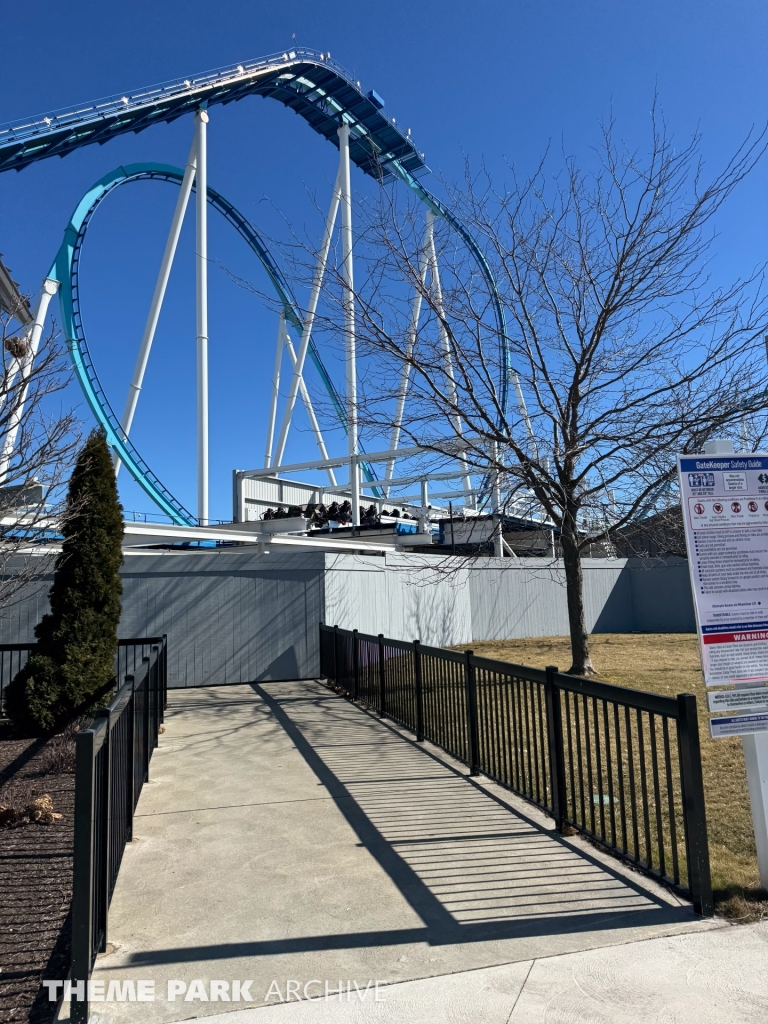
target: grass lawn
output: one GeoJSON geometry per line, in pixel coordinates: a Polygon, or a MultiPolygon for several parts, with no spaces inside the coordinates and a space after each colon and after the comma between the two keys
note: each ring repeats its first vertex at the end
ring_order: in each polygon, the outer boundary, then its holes
{"type": "MultiPolygon", "coordinates": [[[[759,885],[758,872],[741,737],[712,740],[709,735],[706,690],[702,677],[696,634],[594,634],[590,639],[592,658],[600,679],[613,684],[669,695],[687,692],[697,696],[713,887],[717,890],[754,887],[759,885]]],[[[570,643],[568,637],[546,637],[530,639],[478,642],[468,645],[477,655],[541,668],[554,664],[566,672],[570,662],[570,643]]]]}

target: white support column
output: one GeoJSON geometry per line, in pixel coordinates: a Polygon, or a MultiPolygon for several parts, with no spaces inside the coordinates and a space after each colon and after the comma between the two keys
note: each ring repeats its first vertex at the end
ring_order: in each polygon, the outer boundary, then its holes
{"type": "Polygon", "coordinates": [[[264,468],[270,468],[272,460],[272,452],[278,400],[280,376],[284,343],[286,336],[286,331],[284,311],[280,310],[272,386],[272,393],[266,443],[264,468]]]}
{"type": "Polygon", "coordinates": [[[0,409],[5,405],[14,385],[16,376],[22,369],[27,358],[36,322],[40,321],[40,332],[42,329],[50,299],[59,287],[59,283],[47,278],[43,282],[35,311],[31,322],[26,325],[19,336],[19,355],[11,358],[5,378],[5,390],[0,396],[0,409]],[[47,282],[54,286],[54,291],[51,295],[47,295],[47,282]]]}
{"type": "Polygon", "coordinates": [[[504,554],[503,529],[503,521],[500,480],[500,474],[498,468],[498,446],[494,441],[493,450],[494,465],[493,474],[493,511],[496,527],[494,534],[494,553],[496,557],[502,558],[504,554]]]}
{"type": "Polygon", "coordinates": [[[743,453],[749,453],[748,429],[746,416],[743,412],[740,421],[740,451],[743,453]]]}
{"type": "MultiPolygon", "coordinates": [[[[329,459],[325,444],[303,376],[300,381],[300,390],[321,457],[324,461],[329,459]]],[[[295,368],[297,358],[289,334],[284,328],[285,345],[295,368]]],[[[335,487],[337,483],[333,469],[327,466],[326,471],[331,485],[335,487]]]]}
{"type": "Polygon", "coordinates": [[[208,438],[208,321],[207,298],[207,129],[208,115],[206,110],[200,109],[196,115],[196,149],[197,159],[196,182],[196,333],[197,369],[197,422],[198,520],[200,525],[207,525],[209,516],[209,498],[208,477],[209,461],[208,438]]]}
{"type": "Polygon", "coordinates": [[[516,394],[519,410],[525,425],[531,445],[534,456],[538,459],[538,450],[531,421],[527,409],[518,374],[512,370],[512,379],[516,394]]]}
{"type": "Polygon", "coordinates": [[[350,459],[350,479],[352,518],[352,526],[359,526],[360,520],[358,446],[358,426],[355,319],[352,226],[352,206],[349,152],[349,125],[343,124],[338,130],[340,153],[340,181],[342,224],[342,247],[343,275],[346,292],[344,303],[346,350],[346,397],[348,428],[348,452],[350,459]]]}
{"type": "Polygon", "coordinates": [[[417,529],[420,534],[430,534],[429,502],[428,480],[426,476],[421,478],[420,483],[420,499],[421,505],[420,512],[418,516],[418,525],[417,529]]]}
{"type": "MultiPolygon", "coordinates": [[[[398,393],[395,415],[390,441],[390,449],[398,449],[411,368],[409,361],[415,347],[423,298],[422,291],[425,281],[430,258],[434,226],[434,213],[428,209],[426,215],[426,226],[423,246],[419,257],[418,280],[413,297],[406,350],[398,393]]],[[[388,483],[392,477],[396,459],[391,459],[386,466],[383,491],[386,498],[390,495],[388,483]]]]}
{"type": "Polygon", "coordinates": [[[316,266],[296,362],[287,400],[278,441],[275,452],[274,464],[279,467],[283,459],[289,429],[302,376],[326,265],[340,201],[340,188],[341,166],[335,182],[321,247],[316,266]]]}
{"type": "MultiPolygon", "coordinates": [[[[121,422],[122,431],[127,439],[130,432],[163,302],[176,250],[196,171],[196,160],[197,138],[195,138],[188,157],[159,272],[127,398],[121,422]]],[[[119,473],[121,461],[115,454],[115,475],[119,473]]]]}
{"type": "MultiPolygon", "coordinates": [[[[457,406],[457,391],[453,368],[449,337],[444,322],[443,298],[434,239],[434,233],[432,231],[429,241],[430,286],[438,318],[438,329],[444,363],[444,370],[448,383],[448,389],[449,399],[453,405],[457,406]]],[[[467,470],[466,459],[462,457],[460,461],[465,471],[463,475],[463,486],[465,494],[465,506],[472,507],[476,504],[471,494],[472,490],[471,479],[467,470]]],[[[456,435],[461,438],[463,433],[460,416],[456,413],[451,417],[456,435]]]]}
{"type": "Polygon", "coordinates": [[[742,740],[756,844],[760,883],[763,888],[768,888],[768,733],[742,736],[742,740]]]}
{"type": "Polygon", "coordinates": [[[8,391],[3,400],[9,405],[9,412],[7,428],[0,453],[0,485],[5,485],[23,416],[29,380],[40,342],[50,300],[59,288],[59,282],[46,277],[43,283],[33,321],[20,339],[26,347],[26,351],[12,365],[8,377],[8,391]],[[12,389],[18,387],[17,393],[14,397],[12,389]],[[14,381],[18,372],[19,377],[18,384],[14,381]]]}

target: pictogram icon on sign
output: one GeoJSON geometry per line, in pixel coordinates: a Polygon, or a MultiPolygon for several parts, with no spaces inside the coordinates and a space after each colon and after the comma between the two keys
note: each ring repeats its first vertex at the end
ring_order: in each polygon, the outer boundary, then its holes
{"type": "Polygon", "coordinates": [[[731,503],[731,510],[735,513],[740,513],[742,509],[740,502],[736,501],[731,503]]]}

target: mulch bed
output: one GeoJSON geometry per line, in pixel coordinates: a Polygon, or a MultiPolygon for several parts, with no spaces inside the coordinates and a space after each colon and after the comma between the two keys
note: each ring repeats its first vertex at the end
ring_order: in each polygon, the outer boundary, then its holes
{"type": "Polygon", "coordinates": [[[49,1024],[56,1008],[40,985],[43,979],[64,979],[68,973],[70,957],[69,915],[72,892],[72,862],[75,776],[53,751],[51,742],[0,739],[0,804],[23,805],[44,794],[50,794],[55,812],[63,816],[50,825],[28,822],[0,827],[0,1022],[49,1024]]]}

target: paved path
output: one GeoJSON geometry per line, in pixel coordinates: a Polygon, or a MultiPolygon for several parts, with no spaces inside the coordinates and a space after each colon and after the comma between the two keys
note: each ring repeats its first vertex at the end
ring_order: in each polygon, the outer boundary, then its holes
{"type": "Polygon", "coordinates": [[[362,999],[353,991],[341,1000],[288,1002],[269,1009],[250,1009],[207,1017],[206,1024],[754,1024],[768,1020],[768,925],[726,927],[704,933],[654,939],[392,985],[378,991],[379,998],[362,999]]]}
{"type": "MultiPolygon", "coordinates": [[[[160,1022],[215,1015],[237,1008],[232,1002],[166,999],[168,981],[179,981],[190,994],[210,996],[210,980],[250,982],[251,1009],[231,1016],[228,1020],[298,1020],[507,1021],[625,1021],[606,1007],[633,990],[624,977],[646,956],[645,982],[653,987],[658,967],[697,956],[680,942],[713,942],[731,935],[759,933],[697,920],[687,906],[582,844],[555,836],[547,820],[493,784],[475,785],[460,766],[314,683],[273,683],[172,692],[167,724],[137,810],[136,841],[127,847],[110,912],[110,951],[96,961],[95,981],[154,980],[155,1001],[94,1004],[94,1020],[160,1022]],[[280,1005],[288,984],[313,996],[344,987],[351,1000],[280,1005]],[[603,987],[608,996],[604,1015],[573,1016],[574,992],[599,1001],[603,987]],[[389,985],[361,1002],[356,993],[377,980],[389,985]],[[563,992],[563,1013],[550,1011],[558,992],[563,992]],[[590,981],[574,984],[575,970],[590,981]]],[[[683,1021],[675,1014],[646,1019],[683,1021]]],[[[667,998],[660,984],[656,1002],[667,998]]]]}

